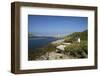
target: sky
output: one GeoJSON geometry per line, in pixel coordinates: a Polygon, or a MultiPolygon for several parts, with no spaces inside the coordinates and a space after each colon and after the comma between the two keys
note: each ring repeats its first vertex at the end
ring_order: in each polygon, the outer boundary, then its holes
{"type": "Polygon", "coordinates": [[[77,17],[71,16],[73,17],[69,16],[47,16],[43,15],[45,16],[41,15],[28,15],[28,32],[30,32],[34,34],[34,35],[45,36],[51,36],[59,34],[62,35],[67,35],[74,32],[81,32],[87,29],[88,22],[88,18],[86,17],[77,17]]]}

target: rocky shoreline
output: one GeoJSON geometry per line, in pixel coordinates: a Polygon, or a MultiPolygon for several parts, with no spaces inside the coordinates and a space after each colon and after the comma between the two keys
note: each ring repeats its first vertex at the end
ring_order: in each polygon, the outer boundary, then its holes
{"type": "Polygon", "coordinates": [[[66,55],[63,53],[65,46],[70,44],[72,43],[64,43],[64,39],[59,39],[61,40],[57,40],[50,43],[54,45],[56,44],[60,44],[57,46],[56,45],[56,50],[53,51],[48,53],[48,52],[44,55],[43,55],[39,58],[35,60],[53,60],[66,59],[71,59],[76,58],[71,56],[66,55]]]}

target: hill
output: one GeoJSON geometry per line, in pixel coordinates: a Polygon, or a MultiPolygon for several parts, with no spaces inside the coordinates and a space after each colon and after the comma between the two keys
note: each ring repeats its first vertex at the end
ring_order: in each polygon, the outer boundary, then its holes
{"type": "Polygon", "coordinates": [[[77,38],[80,38],[81,41],[87,41],[88,39],[88,30],[84,30],[86,31],[79,32],[75,32],[65,37],[64,36],[65,42],[72,42],[77,40],[77,38]]]}

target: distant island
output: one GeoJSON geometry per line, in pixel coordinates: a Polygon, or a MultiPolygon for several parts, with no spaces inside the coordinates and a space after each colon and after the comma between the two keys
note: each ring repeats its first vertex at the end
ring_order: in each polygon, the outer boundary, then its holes
{"type": "Polygon", "coordinates": [[[81,32],[75,32],[70,34],[66,36],[60,37],[62,36],[48,36],[50,37],[46,36],[37,36],[32,33],[28,33],[28,36],[31,40],[31,38],[35,39],[36,38],[42,38],[49,39],[47,44],[45,46],[38,48],[33,49],[33,51],[31,48],[31,52],[29,49],[28,55],[29,55],[28,59],[31,60],[53,60],[57,59],[55,60],[60,59],[72,59],[83,58],[87,58],[88,56],[88,42],[87,44],[88,40],[88,30],[85,30],[81,32]],[[50,40],[51,38],[51,42],[50,40]]]}
{"type": "Polygon", "coordinates": [[[53,35],[46,35],[48,36],[44,35],[35,35],[34,33],[30,32],[28,32],[28,38],[34,38],[38,37],[36,38],[44,37],[48,37],[46,38],[50,37],[59,38],[64,38],[66,35],[57,34],[53,35]]]}

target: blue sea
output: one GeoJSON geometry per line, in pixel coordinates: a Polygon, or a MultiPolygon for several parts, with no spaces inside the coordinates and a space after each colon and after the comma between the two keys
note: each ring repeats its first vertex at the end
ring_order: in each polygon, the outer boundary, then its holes
{"type": "Polygon", "coordinates": [[[53,41],[56,41],[57,39],[58,38],[50,37],[36,37],[38,38],[34,37],[36,38],[28,38],[28,50],[33,50],[39,48],[41,48],[53,41]]]}

